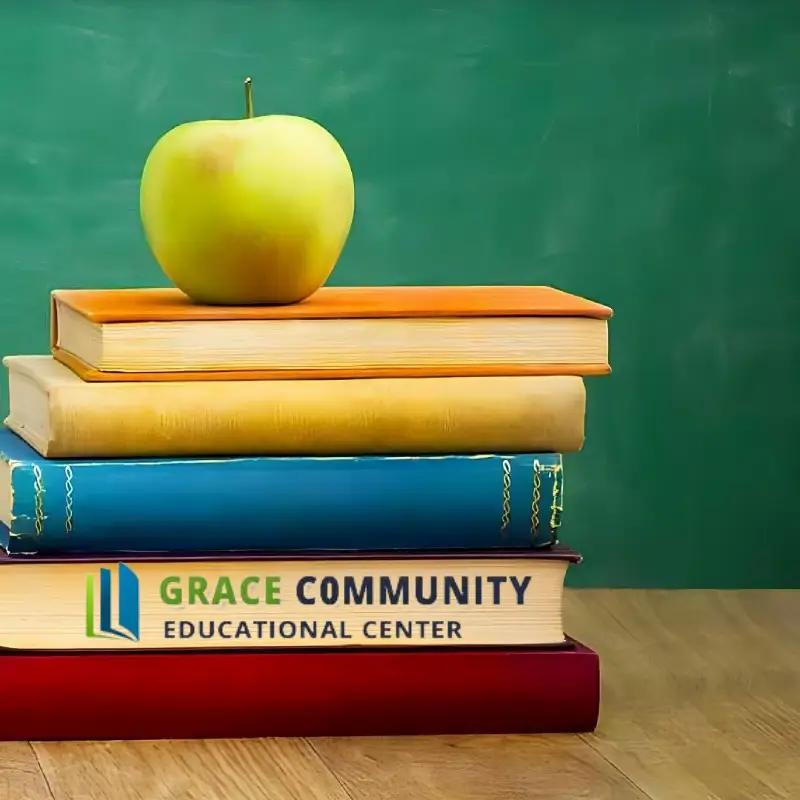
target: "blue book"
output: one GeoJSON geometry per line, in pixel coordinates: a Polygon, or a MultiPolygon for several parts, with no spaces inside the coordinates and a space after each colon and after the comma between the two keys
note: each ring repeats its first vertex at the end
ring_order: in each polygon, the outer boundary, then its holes
{"type": "Polygon", "coordinates": [[[184,553],[236,551],[472,550],[543,547],[556,543],[563,505],[563,463],[559,454],[533,454],[419,457],[272,457],[197,459],[52,460],[43,458],[7,428],[0,431],[0,545],[12,554],[45,554],[151,552],[184,553]]]}

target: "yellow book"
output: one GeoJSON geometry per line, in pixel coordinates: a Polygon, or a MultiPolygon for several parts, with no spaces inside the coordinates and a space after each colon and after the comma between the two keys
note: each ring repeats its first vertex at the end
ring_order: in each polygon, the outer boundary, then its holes
{"type": "Polygon", "coordinates": [[[10,413],[5,424],[46,458],[79,458],[307,455],[312,456],[452,454],[527,452],[574,452],[583,447],[586,399],[584,380],[577,376],[538,376],[451,378],[380,378],[351,380],[86,382],[49,356],[7,356],[3,361],[9,372],[10,413]]]}

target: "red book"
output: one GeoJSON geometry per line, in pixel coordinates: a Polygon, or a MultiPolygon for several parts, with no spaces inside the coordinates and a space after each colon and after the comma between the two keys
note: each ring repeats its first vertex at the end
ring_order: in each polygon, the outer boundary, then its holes
{"type": "Polygon", "coordinates": [[[592,650],[572,640],[570,647],[557,650],[515,650],[257,651],[138,653],[0,653],[0,684],[5,688],[0,719],[0,740],[163,739],[386,735],[535,733],[589,732],[595,728],[599,711],[599,658],[592,650]]]}

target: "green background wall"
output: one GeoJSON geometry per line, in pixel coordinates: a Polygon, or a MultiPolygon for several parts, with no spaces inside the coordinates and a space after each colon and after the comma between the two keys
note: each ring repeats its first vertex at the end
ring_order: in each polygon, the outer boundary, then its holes
{"type": "Polygon", "coordinates": [[[3,4],[0,52],[0,353],[46,352],[47,292],[56,287],[120,287],[164,284],[143,242],[138,219],[138,178],[148,150],[165,130],[188,119],[241,116],[243,77],[253,75],[257,111],[310,115],[335,132],[351,158],[357,182],[356,223],[333,284],[546,283],[589,296],[615,308],[611,337],[613,376],[589,381],[588,438],[584,452],[568,457],[564,539],[585,553],[572,584],[618,586],[800,586],[800,525],[796,509],[800,279],[800,4],[792,0],[681,2],[498,0],[282,0],[118,0],[3,4]]]}

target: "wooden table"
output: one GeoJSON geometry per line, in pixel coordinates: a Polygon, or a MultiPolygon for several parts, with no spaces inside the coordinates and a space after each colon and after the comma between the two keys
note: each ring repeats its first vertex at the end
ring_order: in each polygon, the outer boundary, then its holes
{"type": "Polygon", "coordinates": [[[654,800],[763,800],[800,798],[800,592],[761,592],[576,590],[568,593],[567,629],[599,650],[604,671],[601,722],[597,733],[585,736],[221,741],[118,743],[36,743],[0,744],[0,799],[5,800],[262,800],[349,800],[381,800],[389,798],[436,800],[585,799],[654,800]]]}

